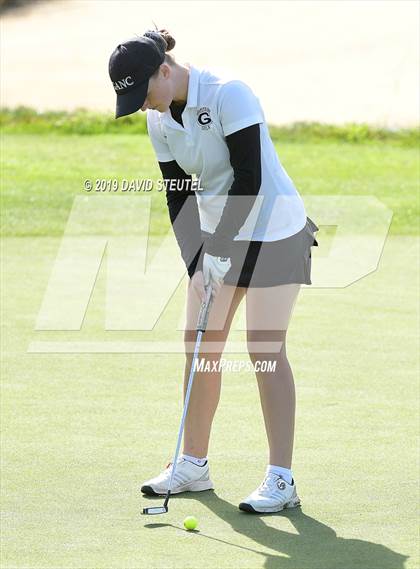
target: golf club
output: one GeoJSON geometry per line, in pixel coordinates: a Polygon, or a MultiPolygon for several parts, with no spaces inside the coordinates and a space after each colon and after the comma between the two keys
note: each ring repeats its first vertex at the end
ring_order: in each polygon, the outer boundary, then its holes
{"type": "Polygon", "coordinates": [[[168,489],[163,506],[143,508],[142,514],[154,515],[166,513],[168,512],[168,504],[171,493],[172,485],[177,463],[184,426],[186,416],[195,372],[195,362],[198,356],[202,335],[205,332],[207,325],[209,313],[213,298],[211,285],[209,284],[206,291],[206,299],[201,305],[196,329],[197,331],[197,335],[195,347],[184,404],[183,412],[178,437],[175,454],[172,465],[172,470],[168,489]]]}

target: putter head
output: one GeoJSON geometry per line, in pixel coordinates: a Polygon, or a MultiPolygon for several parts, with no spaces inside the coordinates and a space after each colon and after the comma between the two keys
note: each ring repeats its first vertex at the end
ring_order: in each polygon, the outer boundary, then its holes
{"type": "Polygon", "coordinates": [[[142,514],[147,515],[154,515],[163,514],[168,512],[168,507],[166,506],[161,506],[159,507],[155,507],[143,508],[142,514]]]}

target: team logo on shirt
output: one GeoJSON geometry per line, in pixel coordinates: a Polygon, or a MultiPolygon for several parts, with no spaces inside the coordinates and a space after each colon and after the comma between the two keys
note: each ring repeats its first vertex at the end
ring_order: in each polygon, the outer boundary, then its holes
{"type": "Polygon", "coordinates": [[[201,108],[197,110],[197,120],[202,130],[207,130],[211,128],[212,119],[211,118],[210,113],[210,109],[207,107],[201,107],[201,108]]]}

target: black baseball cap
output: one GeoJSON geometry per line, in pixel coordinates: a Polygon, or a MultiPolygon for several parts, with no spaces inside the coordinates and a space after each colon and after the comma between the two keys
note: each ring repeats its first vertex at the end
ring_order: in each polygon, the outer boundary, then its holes
{"type": "Polygon", "coordinates": [[[165,54],[151,37],[143,36],[137,36],[118,45],[111,55],[109,62],[109,74],[115,91],[117,95],[115,119],[116,118],[131,114],[139,110],[143,105],[147,95],[149,79],[163,62],[165,58],[165,54]]]}

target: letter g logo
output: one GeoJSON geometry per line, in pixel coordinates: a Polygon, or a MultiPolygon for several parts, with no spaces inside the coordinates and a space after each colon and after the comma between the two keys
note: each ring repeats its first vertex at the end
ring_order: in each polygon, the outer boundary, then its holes
{"type": "Polygon", "coordinates": [[[211,122],[211,119],[209,114],[206,110],[205,112],[202,112],[198,115],[198,119],[197,119],[200,125],[205,125],[211,122]]]}

